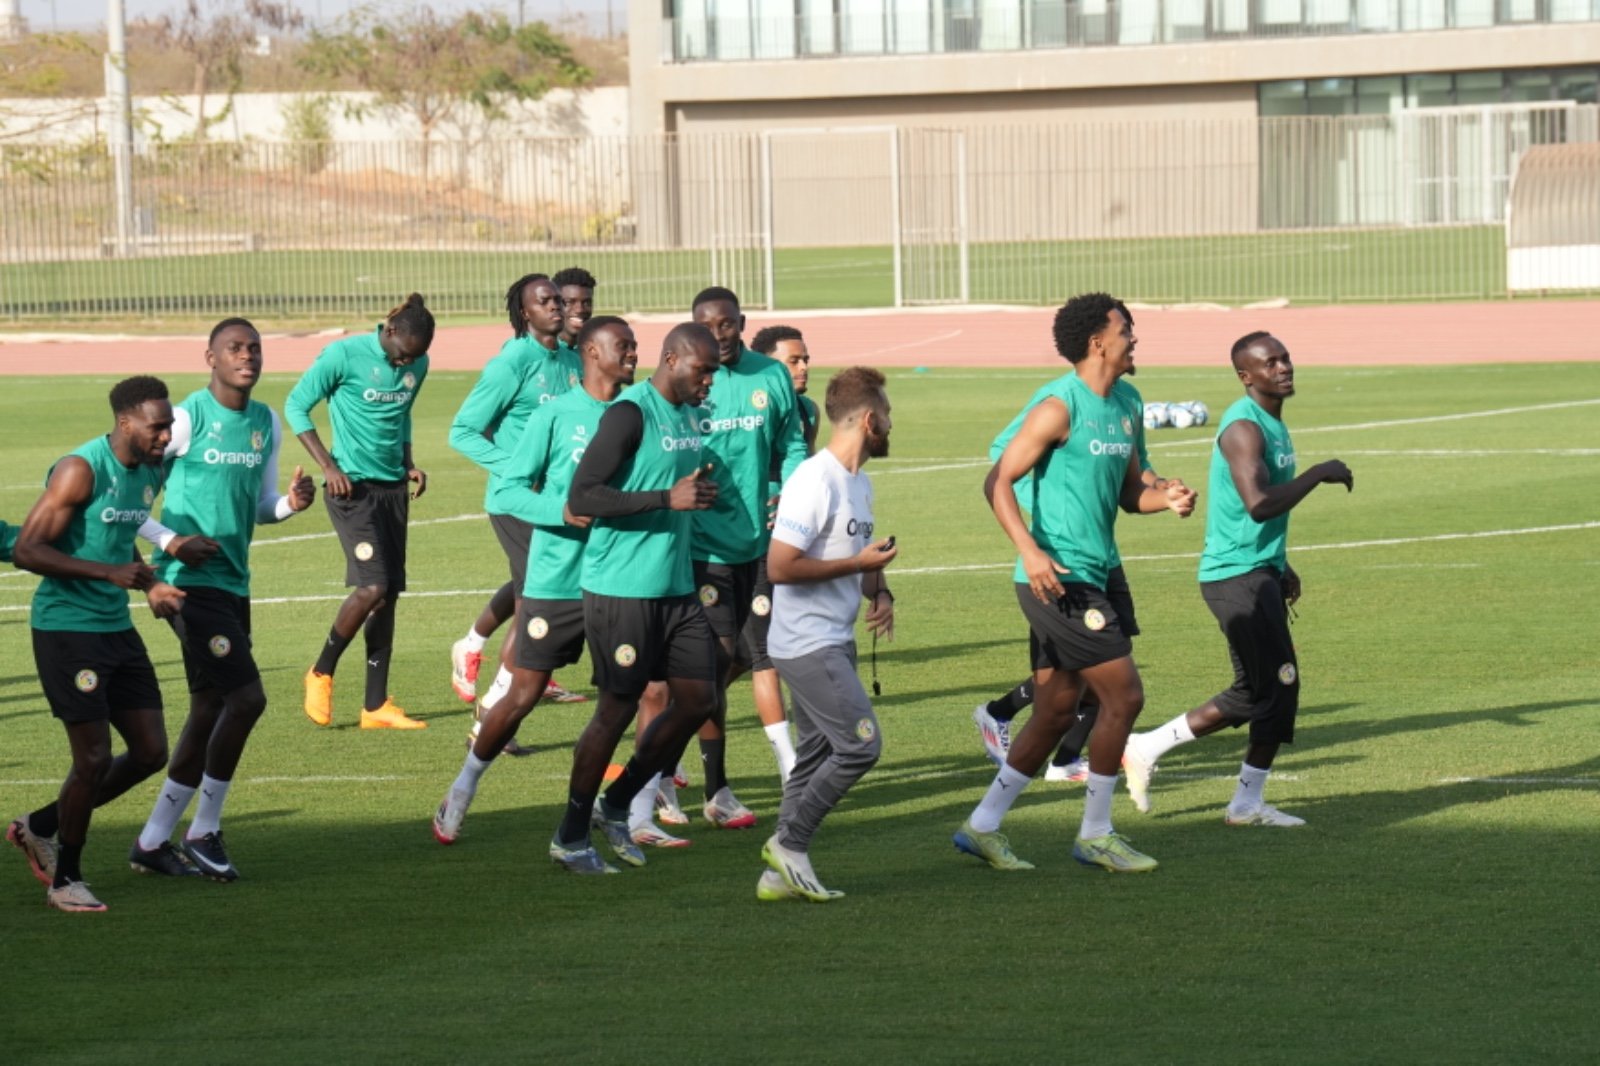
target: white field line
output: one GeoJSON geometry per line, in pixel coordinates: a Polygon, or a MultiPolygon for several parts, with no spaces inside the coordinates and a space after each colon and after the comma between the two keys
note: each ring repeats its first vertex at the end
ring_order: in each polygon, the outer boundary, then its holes
{"type": "MultiPolygon", "coordinates": [[[[320,533],[296,535],[287,537],[261,538],[253,541],[252,547],[310,541],[334,537],[335,533],[330,531],[320,533]]],[[[408,527],[414,527],[482,520],[487,519],[487,514],[479,512],[409,522],[408,527]]]]}

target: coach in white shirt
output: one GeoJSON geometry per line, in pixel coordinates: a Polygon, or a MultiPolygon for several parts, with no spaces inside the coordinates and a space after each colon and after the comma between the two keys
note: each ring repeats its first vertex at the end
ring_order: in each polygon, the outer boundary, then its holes
{"type": "Polygon", "coordinates": [[[775,590],[767,649],[779,675],[791,690],[798,758],[786,784],[776,831],[762,849],[769,868],[758,885],[758,899],[771,900],[802,898],[823,902],[844,895],[821,886],[807,855],[813,833],[846,792],[876,763],[881,751],[878,722],[856,670],[855,624],[861,599],[869,603],[865,621],[870,631],[893,639],[894,603],[883,570],[898,555],[892,537],[874,540],[873,489],[862,468],[869,458],[887,456],[892,422],[883,374],[871,368],[855,367],[840,372],[829,382],[824,407],[833,432],[827,446],[802,463],[783,485],[766,565],[775,590]]]}

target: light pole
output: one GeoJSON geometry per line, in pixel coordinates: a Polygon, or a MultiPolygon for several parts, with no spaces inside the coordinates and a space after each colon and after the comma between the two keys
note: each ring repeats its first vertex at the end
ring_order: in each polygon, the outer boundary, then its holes
{"type": "Polygon", "coordinates": [[[132,120],[127,67],[125,10],[123,0],[108,0],[107,31],[107,53],[105,59],[105,75],[106,93],[111,114],[108,141],[113,166],[117,236],[116,254],[120,257],[131,255],[133,230],[132,145],[132,120]]]}

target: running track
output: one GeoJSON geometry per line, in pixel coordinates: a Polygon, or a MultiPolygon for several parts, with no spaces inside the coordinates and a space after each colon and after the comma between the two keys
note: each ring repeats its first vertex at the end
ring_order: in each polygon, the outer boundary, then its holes
{"type": "MultiPolygon", "coordinates": [[[[1220,365],[1235,338],[1260,328],[1284,338],[1300,365],[1400,365],[1592,360],[1600,357],[1600,301],[1565,301],[1291,307],[1249,310],[1135,308],[1138,360],[1152,366],[1220,365]]],[[[1050,341],[1051,309],[965,308],[909,311],[749,313],[746,340],[762,326],[784,321],[804,330],[815,365],[1058,367],[1050,341]]],[[[204,337],[137,338],[0,334],[0,375],[168,373],[203,370],[204,337]]],[[[441,329],[434,343],[432,366],[442,370],[479,369],[509,334],[505,324],[441,329]]],[[[298,373],[335,335],[272,335],[266,320],[268,370],[298,373]]],[[[663,316],[633,316],[646,364],[653,364],[662,337],[677,319],[663,316]]]]}

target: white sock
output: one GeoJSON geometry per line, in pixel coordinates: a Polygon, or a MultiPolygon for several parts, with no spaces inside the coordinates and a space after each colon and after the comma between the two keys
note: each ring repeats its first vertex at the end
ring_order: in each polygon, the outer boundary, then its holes
{"type": "Polygon", "coordinates": [[[1178,745],[1195,740],[1195,735],[1187,722],[1187,713],[1178,716],[1159,727],[1144,734],[1138,734],[1129,738],[1129,747],[1136,747],[1137,755],[1153,765],[1167,752],[1178,745]]]}
{"type": "Polygon", "coordinates": [[[1257,809],[1262,805],[1264,786],[1270,773],[1270,769],[1261,769],[1242,762],[1236,791],[1229,805],[1229,811],[1238,814],[1246,813],[1257,809]]]}
{"type": "Polygon", "coordinates": [[[485,647],[488,637],[478,634],[475,627],[470,627],[466,635],[461,642],[466,645],[466,650],[470,653],[481,653],[485,647]]]}
{"type": "Polygon", "coordinates": [[[192,787],[178,784],[169,777],[164,782],[153,806],[149,819],[139,834],[138,846],[145,851],[154,850],[171,837],[196,790],[192,787]]]}
{"type": "Polygon", "coordinates": [[[967,820],[973,830],[984,833],[998,831],[1003,818],[1030,780],[1028,776],[1006,764],[1001,766],[985,797],[967,820]]]}
{"type": "Polygon", "coordinates": [[[797,756],[790,736],[788,723],[784,721],[764,726],[764,731],[773,749],[779,768],[781,781],[786,784],[795,764],[797,756]]]}
{"type": "Polygon", "coordinates": [[[217,779],[203,775],[195,816],[186,833],[187,838],[194,839],[219,831],[222,809],[231,782],[217,779]]]}
{"type": "Polygon", "coordinates": [[[482,704],[486,711],[493,707],[510,689],[512,682],[512,672],[502,665],[498,670],[493,682],[487,692],[482,698],[482,704]]]}
{"type": "Polygon", "coordinates": [[[658,786],[661,780],[661,774],[656,774],[650,780],[636,795],[630,803],[628,824],[630,831],[653,825],[654,804],[658,786]]]}
{"type": "Polygon", "coordinates": [[[1111,811],[1112,801],[1118,779],[1117,775],[1101,775],[1091,772],[1087,775],[1085,805],[1079,835],[1080,839],[1093,839],[1112,833],[1111,811]]]}
{"type": "Polygon", "coordinates": [[[462,791],[474,797],[482,774],[492,765],[490,761],[481,759],[469,750],[461,770],[451,787],[453,791],[462,791]]]}

